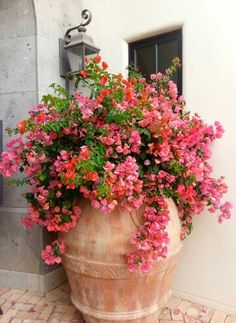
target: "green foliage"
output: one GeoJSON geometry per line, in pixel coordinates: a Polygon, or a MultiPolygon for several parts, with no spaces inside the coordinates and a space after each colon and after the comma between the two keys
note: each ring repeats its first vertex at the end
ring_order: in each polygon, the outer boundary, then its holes
{"type": "Polygon", "coordinates": [[[70,222],[71,220],[71,216],[67,214],[61,214],[61,220],[64,222],[70,222]]]}
{"type": "Polygon", "coordinates": [[[105,121],[109,124],[114,123],[118,125],[126,124],[132,121],[132,113],[129,111],[123,111],[112,109],[106,114],[105,121]]]}
{"type": "Polygon", "coordinates": [[[173,159],[173,160],[170,161],[167,166],[167,170],[174,175],[180,176],[184,173],[185,169],[180,163],[178,160],[173,159]]]}
{"type": "Polygon", "coordinates": [[[143,135],[146,136],[146,137],[149,141],[151,138],[151,134],[149,129],[147,128],[138,128],[138,130],[142,136],[143,135]]]}
{"type": "Polygon", "coordinates": [[[184,184],[187,186],[188,186],[196,182],[196,177],[193,175],[192,175],[188,177],[184,180],[184,184]]]}
{"type": "Polygon", "coordinates": [[[38,203],[37,199],[35,198],[33,193],[27,192],[29,193],[25,193],[24,195],[26,199],[28,202],[29,203],[33,205],[37,205],[38,203]]]}
{"type": "Polygon", "coordinates": [[[117,103],[121,103],[123,100],[125,95],[123,90],[120,88],[118,88],[113,95],[113,96],[117,103]]]}
{"type": "Polygon", "coordinates": [[[22,178],[24,179],[18,178],[8,178],[5,183],[9,186],[10,185],[16,185],[17,187],[25,185],[29,183],[29,179],[27,178],[22,178]]]}
{"type": "Polygon", "coordinates": [[[103,198],[105,198],[109,196],[110,194],[110,186],[106,184],[101,184],[97,186],[98,197],[103,198]]]}

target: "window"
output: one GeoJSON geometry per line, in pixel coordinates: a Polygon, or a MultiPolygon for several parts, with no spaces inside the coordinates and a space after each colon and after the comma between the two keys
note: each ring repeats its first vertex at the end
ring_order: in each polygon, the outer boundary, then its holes
{"type": "MultiPolygon", "coordinates": [[[[179,57],[182,63],[182,29],[152,37],[138,41],[130,43],[129,46],[129,64],[137,67],[143,76],[148,77],[151,73],[164,72],[169,67],[174,57],[179,57]]],[[[172,79],[177,85],[179,94],[182,94],[182,68],[180,68],[177,73],[174,74],[172,79]]]]}

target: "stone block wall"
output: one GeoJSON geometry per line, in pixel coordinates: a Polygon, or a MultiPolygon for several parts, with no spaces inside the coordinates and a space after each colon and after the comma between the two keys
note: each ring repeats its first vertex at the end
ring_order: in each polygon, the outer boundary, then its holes
{"type": "MultiPolygon", "coordinates": [[[[0,2],[0,117],[3,121],[3,127],[14,127],[17,121],[23,119],[26,115],[28,108],[36,104],[38,96],[37,92],[36,49],[36,24],[34,18],[34,10],[33,3],[29,0],[10,1],[2,0],[0,2]]],[[[3,196],[3,203],[0,208],[0,267],[1,271],[0,278],[0,282],[8,286],[10,279],[9,272],[27,272],[38,274],[40,273],[40,266],[38,255],[40,251],[41,239],[40,229],[35,228],[31,231],[26,231],[21,224],[21,218],[27,214],[27,208],[26,203],[22,195],[25,190],[11,186],[11,187],[4,185],[3,196]]],[[[6,146],[7,138],[4,134],[4,149],[6,146]]]]}
{"type": "MultiPolygon", "coordinates": [[[[42,95],[47,93],[51,83],[56,83],[64,85],[64,80],[59,77],[59,57],[58,38],[63,38],[65,32],[70,26],[80,24],[82,6],[80,0],[72,0],[68,2],[61,0],[0,0],[0,118],[3,122],[3,127],[14,127],[18,121],[22,120],[27,114],[28,109],[34,106],[42,95]]],[[[49,267],[43,264],[40,257],[40,253],[44,245],[56,237],[37,227],[25,231],[20,219],[27,214],[28,210],[25,200],[22,195],[26,189],[20,189],[13,186],[8,187],[4,183],[3,196],[3,203],[0,207],[0,287],[24,288],[45,291],[64,281],[65,277],[62,267],[49,267]]],[[[6,147],[7,135],[3,136],[4,147],[6,147]]]]}

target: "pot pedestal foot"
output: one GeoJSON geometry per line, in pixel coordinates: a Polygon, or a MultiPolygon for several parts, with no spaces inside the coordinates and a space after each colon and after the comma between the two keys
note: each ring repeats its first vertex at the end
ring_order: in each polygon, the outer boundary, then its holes
{"type": "Polygon", "coordinates": [[[128,320],[107,320],[95,318],[87,315],[83,315],[84,319],[86,323],[157,323],[158,321],[159,312],[148,316],[134,319],[128,320]]]}

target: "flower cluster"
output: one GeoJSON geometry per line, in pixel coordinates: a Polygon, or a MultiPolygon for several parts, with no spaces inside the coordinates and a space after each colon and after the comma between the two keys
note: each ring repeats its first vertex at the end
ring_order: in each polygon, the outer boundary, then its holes
{"type": "Polygon", "coordinates": [[[56,239],[51,245],[47,245],[45,249],[41,252],[41,256],[45,263],[49,265],[56,263],[60,263],[61,261],[61,257],[60,257],[65,251],[65,244],[64,239],[60,238],[56,239]]]}
{"type": "MultiPolygon", "coordinates": [[[[165,74],[152,74],[148,81],[132,69],[128,81],[121,74],[113,75],[107,71],[107,64],[101,61],[101,57],[97,56],[91,60],[86,60],[87,65],[76,81],[91,88],[91,98],[84,96],[78,91],[72,96],[59,86],[53,85],[55,95],[44,95],[42,102],[29,111],[29,118],[18,123],[16,129],[8,129],[8,133],[16,135],[8,144],[9,152],[3,152],[0,164],[0,172],[5,176],[12,176],[18,169],[25,174],[25,182],[29,183],[30,191],[25,194],[30,206],[30,214],[21,221],[27,228],[36,224],[56,232],[67,232],[76,225],[80,214],[80,208],[75,201],[80,193],[90,201],[92,206],[108,214],[116,207],[129,209],[144,207],[143,225],[131,235],[131,245],[134,251],[125,255],[129,269],[133,271],[138,269],[146,273],[157,258],[167,256],[169,239],[166,229],[169,220],[169,216],[166,198],[172,198],[177,206],[182,224],[181,238],[183,239],[192,231],[192,217],[202,211],[206,205],[210,212],[218,212],[218,222],[230,218],[231,202],[222,202],[222,198],[227,190],[223,177],[216,179],[212,176],[212,168],[208,162],[211,155],[210,144],[216,139],[221,137],[224,131],[219,122],[208,126],[197,114],[192,115],[185,110],[185,102],[182,96],[178,97],[177,88],[171,77],[179,64],[178,58],[174,60],[172,65],[165,74]]],[[[47,264],[59,263],[65,248],[63,239],[58,239],[42,251],[42,257],[47,264]]]]}

